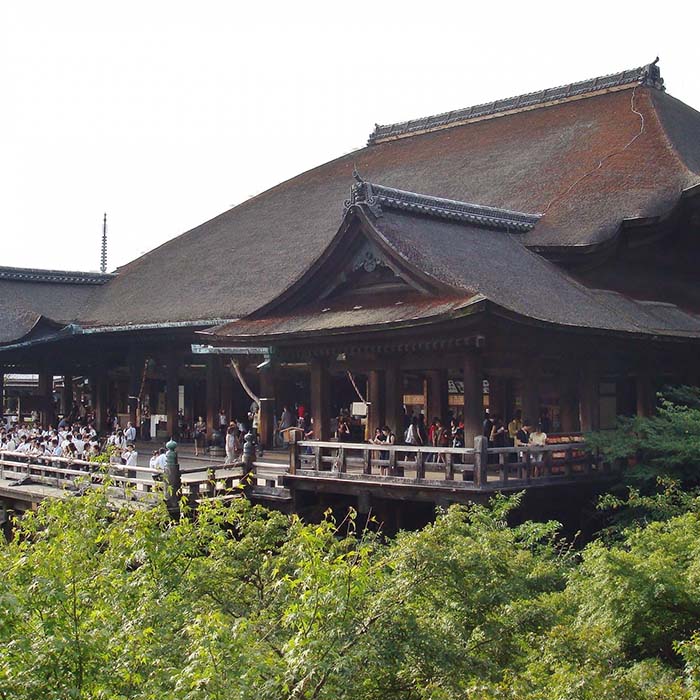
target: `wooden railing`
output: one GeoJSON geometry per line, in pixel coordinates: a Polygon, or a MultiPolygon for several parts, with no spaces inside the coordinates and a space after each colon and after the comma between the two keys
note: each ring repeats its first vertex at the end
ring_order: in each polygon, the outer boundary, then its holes
{"type": "Polygon", "coordinates": [[[459,448],[306,441],[295,443],[290,454],[290,473],[324,477],[349,475],[355,477],[361,476],[371,481],[398,480],[414,483],[452,482],[474,488],[497,488],[589,478],[609,473],[609,467],[580,440],[556,445],[489,448],[484,437],[476,437],[474,447],[459,448]]]}
{"type": "MultiPolygon", "coordinates": [[[[100,463],[54,456],[34,455],[16,452],[0,451],[0,478],[16,484],[28,478],[34,483],[59,489],[69,488],[78,489],[102,486],[108,481],[112,497],[140,500],[151,500],[163,497],[163,471],[147,467],[126,465],[115,463],[100,463]]],[[[194,504],[203,498],[217,497],[230,492],[233,487],[239,484],[243,476],[243,470],[240,465],[226,465],[207,466],[177,467],[182,486],[182,493],[194,504]]]]}

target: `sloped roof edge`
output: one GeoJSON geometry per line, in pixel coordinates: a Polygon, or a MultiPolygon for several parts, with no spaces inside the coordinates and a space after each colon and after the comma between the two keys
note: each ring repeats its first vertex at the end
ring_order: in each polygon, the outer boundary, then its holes
{"type": "Polygon", "coordinates": [[[375,130],[369,135],[368,146],[395,139],[466,123],[473,120],[498,116],[524,110],[531,109],[598,94],[602,92],[642,85],[664,90],[664,82],[657,64],[659,60],[657,56],[655,61],[647,65],[585,80],[464,108],[417,119],[385,125],[375,124],[375,130]]]}

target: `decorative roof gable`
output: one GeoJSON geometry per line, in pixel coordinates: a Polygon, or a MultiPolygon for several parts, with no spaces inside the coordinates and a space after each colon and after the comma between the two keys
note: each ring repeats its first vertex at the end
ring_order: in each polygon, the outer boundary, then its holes
{"type": "Polygon", "coordinates": [[[442,198],[396,189],[364,181],[355,169],[352,174],[356,181],[351,190],[351,198],[345,201],[344,214],[354,205],[363,204],[376,216],[381,216],[383,207],[415,213],[447,220],[467,223],[492,229],[497,229],[512,232],[526,232],[531,230],[540,218],[540,214],[531,214],[442,198]]]}

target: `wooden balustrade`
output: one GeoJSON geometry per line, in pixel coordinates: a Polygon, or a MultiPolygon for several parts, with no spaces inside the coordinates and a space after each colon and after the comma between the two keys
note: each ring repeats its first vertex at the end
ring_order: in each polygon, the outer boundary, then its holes
{"type": "Polygon", "coordinates": [[[606,468],[580,438],[574,442],[540,446],[489,448],[486,439],[478,436],[473,447],[462,448],[403,445],[370,445],[362,443],[341,443],[329,441],[302,441],[294,444],[290,473],[308,476],[363,477],[374,482],[391,477],[413,482],[434,482],[454,481],[456,474],[461,474],[461,484],[472,488],[487,489],[527,486],[531,484],[586,478],[607,473],[606,468]]]}

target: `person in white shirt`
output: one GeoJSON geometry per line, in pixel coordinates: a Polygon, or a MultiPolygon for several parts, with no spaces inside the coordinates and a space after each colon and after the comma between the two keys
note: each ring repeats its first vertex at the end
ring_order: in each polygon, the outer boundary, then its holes
{"type": "Polygon", "coordinates": [[[166,452],[164,448],[160,448],[158,456],[156,462],[156,468],[164,471],[167,465],[167,459],[166,452]]]}
{"type": "Polygon", "coordinates": [[[136,429],[132,426],[131,422],[128,422],[126,430],[124,432],[124,437],[128,443],[133,443],[136,439],[136,429]]]}
{"type": "Polygon", "coordinates": [[[138,453],[135,449],[133,444],[128,444],[126,448],[122,454],[124,461],[125,466],[137,466],[138,453]]]}

